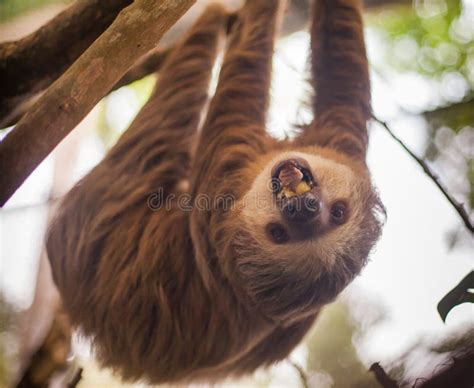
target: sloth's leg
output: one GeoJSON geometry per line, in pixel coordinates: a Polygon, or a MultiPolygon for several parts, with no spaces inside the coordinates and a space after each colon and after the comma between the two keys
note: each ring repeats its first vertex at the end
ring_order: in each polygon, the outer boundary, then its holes
{"type": "Polygon", "coordinates": [[[313,104],[315,119],[300,139],[302,144],[314,143],[338,149],[353,156],[364,157],[367,145],[367,139],[366,123],[371,114],[370,99],[370,86],[363,31],[360,0],[315,0],[311,30],[312,74],[315,97],[313,104]]]}
{"type": "Polygon", "coordinates": [[[197,151],[193,180],[193,192],[213,192],[211,186],[242,167],[258,153],[264,152],[265,123],[271,77],[271,66],[274,43],[274,37],[283,2],[278,0],[248,0],[239,13],[237,20],[234,24],[229,46],[225,55],[218,82],[200,138],[197,151]]]}
{"type": "Polygon", "coordinates": [[[228,15],[222,6],[216,4],[208,7],[203,14],[177,47],[173,50],[161,69],[155,89],[149,100],[139,113],[134,121],[107,157],[118,170],[126,171],[133,169],[133,175],[141,175],[145,179],[152,177],[153,181],[167,192],[171,191],[181,180],[187,178],[190,166],[192,147],[195,142],[195,136],[208,95],[209,84],[218,49],[220,38],[224,37],[228,15]],[[117,168],[117,163],[122,166],[117,168]]]}

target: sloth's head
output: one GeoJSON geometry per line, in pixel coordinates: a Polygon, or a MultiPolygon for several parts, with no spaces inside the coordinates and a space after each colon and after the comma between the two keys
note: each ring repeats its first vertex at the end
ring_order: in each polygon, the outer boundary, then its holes
{"type": "Polygon", "coordinates": [[[341,290],[360,272],[381,232],[381,221],[378,213],[383,212],[383,208],[372,186],[365,164],[356,162],[341,154],[319,148],[317,152],[286,152],[277,154],[263,163],[252,184],[240,203],[239,224],[232,243],[235,254],[236,268],[245,292],[268,315],[282,318],[288,315],[294,316],[296,312],[309,312],[334,299],[341,290]]]}

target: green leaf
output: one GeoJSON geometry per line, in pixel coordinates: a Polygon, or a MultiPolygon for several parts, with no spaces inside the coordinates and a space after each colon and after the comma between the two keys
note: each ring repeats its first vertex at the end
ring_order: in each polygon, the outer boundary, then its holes
{"type": "Polygon", "coordinates": [[[438,304],[437,309],[444,323],[447,316],[452,309],[458,305],[465,303],[474,303],[474,292],[471,290],[474,289],[474,271],[472,271],[462,279],[459,284],[455,287],[447,294],[443,298],[438,304]]]}

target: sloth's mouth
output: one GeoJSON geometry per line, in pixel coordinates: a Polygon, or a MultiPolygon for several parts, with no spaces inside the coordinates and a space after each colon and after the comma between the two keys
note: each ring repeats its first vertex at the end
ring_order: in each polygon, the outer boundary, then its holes
{"type": "Polygon", "coordinates": [[[272,176],[271,187],[273,192],[277,197],[277,199],[283,199],[305,194],[310,191],[316,185],[308,163],[307,161],[301,158],[293,158],[282,161],[276,164],[272,170],[272,176]]]}

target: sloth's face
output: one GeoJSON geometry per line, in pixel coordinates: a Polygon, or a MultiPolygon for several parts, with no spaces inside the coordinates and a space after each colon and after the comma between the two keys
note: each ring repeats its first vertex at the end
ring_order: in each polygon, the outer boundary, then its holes
{"type": "Polygon", "coordinates": [[[332,159],[317,155],[303,152],[285,152],[279,154],[267,163],[258,175],[243,200],[243,214],[246,224],[258,233],[260,242],[271,250],[275,249],[280,250],[293,249],[297,246],[305,249],[334,252],[338,245],[344,244],[358,228],[363,217],[364,193],[369,183],[366,177],[358,177],[353,169],[342,163],[332,159]]]}
{"type": "Polygon", "coordinates": [[[263,162],[256,177],[241,202],[238,228],[233,239],[237,271],[246,292],[268,314],[282,316],[295,314],[295,310],[307,311],[331,300],[343,289],[362,268],[371,249],[380,235],[381,224],[377,216],[378,211],[383,209],[371,185],[366,167],[321,149],[321,152],[282,152],[263,162]]]}

